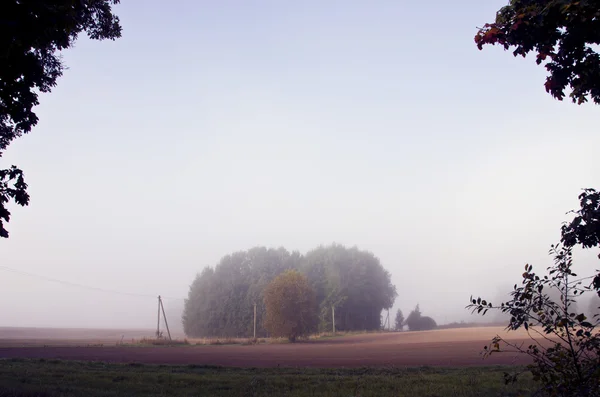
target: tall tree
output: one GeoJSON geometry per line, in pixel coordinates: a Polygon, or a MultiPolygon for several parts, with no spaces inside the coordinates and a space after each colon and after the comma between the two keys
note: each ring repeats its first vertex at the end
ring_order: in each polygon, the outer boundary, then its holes
{"type": "Polygon", "coordinates": [[[210,267],[205,267],[201,273],[197,275],[190,287],[188,297],[185,301],[184,312],[182,320],[185,334],[189,336],[204,336],[215,335],[214,330],[218,329],[218,323],[215,314],[217,308],[216,289],[213,281],[215,271],[210,267]]]}
{"type": "Polygon", "coordinates": [[[308,334],[316,329],[317,322],[316,313],[316,299],[314,290],[309,284],[307,278],[296,270],[289,270],[284,273],[276,277],[267,287],[264,292],[264,302],[266,310],[265,326],[273,337],[287,337],[291,342],[295,342],[297,338],[308,334]]]}
{"type": "Polygon", "coordinates": [[[400,331],[403,329],[404,324],[404,320],[405,320],[402,312],[401,309],[398,309],[396,313],[395,320],[395,330],[400,331]]]}
{"type": "MultiPolygon", "coordinates": [[[[38,92],[47,93],[55,86],[58,78],[63,74],[64,66],[60,58],[60,51],[72,47],[81,32],[85,32],[91,39],[100,40],[109,39],[113,40],[121,36],[121,26],[118,17],[112,14],[112,5],[119,3],[119,0],[87,0],[83,1],[61,0],[1,0],[0,5],[0,157],[13,140],[29,132],[38,122],[38,118],[32,109],[39,104],[38,92]]],[[[10,200],[21,206],[29,205],[29,197],[22,171],[14,165],[8,169],[0,170],[0,237],[7,238],[9,234],[4,225],[10,221],[10,214],[7,205],[10,200]]]]}
{"type": "Polygon", "coordinates": [[[332,306],[335,306],[336,324],[336,329],[343,330],[375,330],[380,328],[381,311],[392,307],[397,295],[396,288],[391,282],[391,276],[383,267],[378,258],[369,252],[334,244],[326,247],[320,247],[306,254],[302,269],[315,289],[319,303],[321,324],[323,329],[331,329],[332,316],[332,306]]]}
{"type": "Polygon", "coordinates": [[[264,289],[274,278],[286,270],[298,268],[300,260],[300,253],[290,253],[283,248],[275,249],[267,249],[263,247],[256,247],[249,250],[236,252],[221,259],[214,269],[207,268],[197,276],[190,287],[184,310],[184,328],[186,335],[196,337],[216,336],[245,337],[253,335],[253,314],[254,304],[257,303],[257,335],[265,337],[266,331],[261,320],[265,318],[265,308],[262,303],[264,289]]]}
{"type": "Polygon", "coordinates": [[[507,49],[514,48],[513,55],[525,57],[530,52],[536,53],[536,61],[538,65],[544,63],[549,73],[545,85],[546,91],[557,99],[562,100],[567,89],[571,90],[569,95],[574,103],[582,104],[590,99],[600,105],[600,57],[597,46],[600,42],[600,0],[510,0],[509,4],[498,11],[494,22],[485,24],[474,37],[479,49],[488,44],[498,44],[507,49]]]}

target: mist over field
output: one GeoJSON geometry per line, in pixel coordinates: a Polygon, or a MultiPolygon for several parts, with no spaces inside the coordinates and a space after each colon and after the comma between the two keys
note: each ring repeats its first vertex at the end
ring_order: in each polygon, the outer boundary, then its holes
{"type": "MultiPolygon", "coordinates": [[[[417,305],[439,324],[461,321],[496,321],[502,318],[471,316],[464,308],[471,294],[485,296],[495,302],[506,298],[527,263],[544,270],[553,262],[547,251],[559,238],[560,224],[571,217],[566,212],[577,207],[581,188],[597,185],[599,175],[597,108],[557,102],[542,90],[546,72],[531,58],[514,59],[497,47],[479,53],[472,40],[477,29],[507,1],[415,2],[346,2],[343,7],[311,0],[301,3],[163,2],[126,2],[115,7],[124,27],[123,38],[111,43],[93,43],[81,37],[73,51],[64,51],[64,61],[69,67],[51,95],[42,95],[37,128],[11,145],[1,159],[2,164],[19,163],[25,170],[32,200],[28,207],[11,206],[10,238],[0,240],[0,327],[156,328],[157,296],[162,295],[169,323],[175,332],[183,332],[179,319],[191,284],[205,266],[215,266],[225,255],[259,246],[305,252],[335,243],[372,252],[390,274],[398,294],[390,316],[400,307],[406,316],[417,305]]],[[[575,271],[590,274],[597,268],[597,252],[575,252],[575,271]]]]}

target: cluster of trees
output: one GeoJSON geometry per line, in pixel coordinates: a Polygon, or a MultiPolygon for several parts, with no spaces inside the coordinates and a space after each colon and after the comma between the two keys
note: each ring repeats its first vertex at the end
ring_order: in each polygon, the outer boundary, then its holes
{"type": "Polygon", "coordinates": [[[264,300],[267,287],[278,276],[289,270],[294,270],[305,277],[314,295],[314,330],[330,330],[333,322],[332,307],[335,307],[335,329],[342,331],[380,329],[380,313],[393,305],[397,294],[389,273],[372,253],[335,244],[330,246],[316,248],[305,255],[282,248],[270,249],[259,247],[225,256],[214,268],[206,267],[195,279],[191,285],[185,304],[183,319],[185,334],[195,337],[212,336],[245,337],[252,336],[254,331],[254,307],[256,303],[257,319],[256,334],[261,337],[269,334],[265,322],[267,318],[267,308],[264,300]]]}

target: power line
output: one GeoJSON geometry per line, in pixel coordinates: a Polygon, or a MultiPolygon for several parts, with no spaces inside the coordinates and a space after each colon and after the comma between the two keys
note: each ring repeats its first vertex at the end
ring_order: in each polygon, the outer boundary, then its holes
{"type": "MultiPolygon", "coordinates": [[[[97,291],[107,293],[117,294],[121,295],[138,297],[151,298],[155,299],[158,296],[154,295],[126,292],[121,291],[90,286],[63,280],[53,278],[24,271],[0,265],[0,270],[2,270],[27,276],[39,279],[64,285],[79,288],[97,291]]],[[[161,297],[165,299],[178,300],[186,300],[183,298],[163,296],[161,297]]]]}

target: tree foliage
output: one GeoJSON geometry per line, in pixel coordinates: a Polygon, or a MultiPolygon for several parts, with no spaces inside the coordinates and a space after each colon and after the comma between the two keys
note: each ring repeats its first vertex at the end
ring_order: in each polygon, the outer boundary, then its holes
{"type": "Polygon", "coordinates": [[[301,274],[296,270],[288,270],[282,274],[276,277],[266,288],[264,292],[264,303],[266,311],[266,316],[264,324],[271,336],[288,338],[291,342],[295,342],[297,338],[308,334],[316,330],[317,321],[316,312],[316,297],[313,288],[309,285],[307,277],[301,274]]]}
{"type": "MultiPolygon", "coordinates": [[[[600,298],[600,270],[583,278],[573,272],[573,248],[580,247],[586,249],[600,247],[600,195],[595,189],[585,189],[580,195],[580,209],[574,212],[573,220],[562,225],[560,243],[552,246],[550,251],[555,264],[547,269],[547,274],[537,275],[531,265],[526,265],[521,286],[515,284],[509,301],[496,306],[482,298],[472,299],[468,308],[484,315],[490,310],[497,310],[510,315],[508,330],[525,328],[533,341],[529,346],[516,345],[498,336],[486,348],[487,355],[513,350],[528,355],[534,360],[528,368],[536,380],[540,381],[546,394],[556,396],[600,396],[600,317],[595,311],[594,300],[600,298]],[[594,295],[587,313],[580,312],[576,305],[583,295],[594,295]]],[[[544,63],[549,73],[545,85],[547,92],[561,101],[567,89],[571,90],[570,96],[573,102],[581,104],[591,98],[595,104],[600,104],[600,56],[597,51],[600,40],[600,0],[513,0],[498,12],[494,23],[487,24],[476,34],[475,41],[480,49],[487,44],[500,44],[506,49],[514,47],[513,54],[525,56],[531,52],[537,53],[537,64],[544,63]]],[[[518,374],[506,374],[507,382],[516,380],[518,374]]]]}
{"type": "Polygon", "coordinates": [[[376,330],[381,328],[381,311],[391,308],[397,296],[396,288],[391,282],[391,276],[383,267],[378,258],[369,252],[334,244],[326,247],[322,246],[307,253],[304,259],[302,271],[306,274],[311,284],[315,289],[319,306],[320,330],[330,330],[332,326],[332,306],[335,306],[335,317],[336,330],[344,331],[359,330],[376,330]]]}
{"type": "Polygon", "coordinates": [[[485,24],[474,37],[479,49],[488,44],[498,44],[507,49],[514,48],[513,55],[525,57],[530,52],[537,53],[536,60],[538,65],[544,63],[549,73],[545,85],[545,90],[560,101],[565,97],[565,90],[570,89],[570,96],[573,102],[580,104],[592,99],[596,104],[600,104],[600,56],[596,46],[600,44],[600,0],[510,0],[509,4],[498,11],[494,22],[485,24]]]}
{"type": "Polygon", "coordinates": [[[8,233],[4,226],[4,222],[8,222],[10,219],[10,213],[5,205],[12,199],[18,204],[24,206],[28,204],[29,200],[29,196],[27,192],[27,184],[25,183],[22,171],[13,166],[9,169],[0,170],[0,238],[8,238],[8,233]]]}
{"type": "Polygon", "coordinates": [[[287,270],[294,269],[307,276],[309,284],[315,291],[317,308],[316,313],[319,319],[321,330],[331,330],[331,309],[335,304],[336,330],[352,330],[379,329],[381,310],[391,307],[396,297],[395,287],[391,283],[391,277],[373,254],[337,245],[320,247],[303,256],[296,252],[291,254],[282,248],[276,250],[259,247],[225,256],[214,268],[206,268],[192,283],[185,306],[183,322],[186,334],[190,336],[222,336],[241,337],[253,335],[253,304],[257,302],[257,336],[267,336],[265,325],[266,311],[263,301],[265,288],[273,279],[287,270]]]}
{"type": "Polygon", "coordinates": [[[395,330],[400,331],[403,329],[404,323],[404,319],[405,321],[402,311],[399,309],[398,309],[395,316],[395,330]]]}
{"type": "Polygon", "coordinates": [[[600,193],[594,189],[587,188],[579,196],[580,210],[570,212],[576,215],[571,222],[564,224],[561,228],[561,242],[567,247],[573,247],[577,245],[581,245],[581,247],[586,249],[600,246],[600,193]]]}
{"type": "Polygon", "coordinates": [[[414,310],[410,312],[410,313],[406,320],[406,324],[408,325],[410,331],[419,331],[432,330],[437,328],[437,324],[433,318],[427,316],[423,316],[421,311],[419,305],[417,304],[414,310]]]}
{"type": "MultiPolygon", "coordinates": [[[[64,68],[59,52],[72,46],[81,32],[85,32],[93,40],[115,39],[121,36],[121,27],[118,17],[112,14],[112,5],[117,4],[120,0],[91,0],[81,1],[59,0],[2,0],[0,6],[0,157],[13,140],[30,131],[38,122],[38,118],[32,108],[39,104],[38,93],[49,93],[63,72],[64,68]]],[[[3,223],[10,221],[10,213],[7,208],[7,203],[12,199],[17,204],[24,206],[28,204],[29,198],[22,171],[13,166],[9,169],[0,170],[0,237],[9,237],[3,223]]]]}
{"type": "Polygon", "coordinates": [[[600,307],[600,297],[596,295],[592,296],[590,300],[589,299],[588,310],[589,314],[595,318],[600,318],[600,307]]]}
{"type": "Polygon", "coordinates": [[[272,280],[286,270],[299,268],[301,256],[297,253],[290,253],[283,248],[275,249],[267,249],[263,247],[258,247],[245,251],[240,251],[224,257],[215,268],[207,267],[197,276],[190,287],[188,298],[185,303],[183,322],[185,333],[190,336],[210,336],[243,337],[253,335],[253,316],[254,304],[257,303],[257,336],[266,336],[267,332],[263,325],[265,314],[264,305],[260,304],[263,300],[263,291],[272,280]]]}
{"type": "MultiPolygon", "coordinates": [[[[536,380],[540,381],[546,394],[554,396],[600,396],[600,329],[600,316],[592,312],[585,313],[577,310],[576,300],[586,295],[600,297],[599,270],[596,275],[580,276],[574,273],[572,251],[577,245],[586,248],[599,247],[598,232],[600,224],[597,191],[587,188],[580,196],[581,209],[576,211],[574,219],[562,226],[560,243],[552,246],[550,252],[554,259],[554,265],[548,268],[545,275],[535,274],[532,265],[525,265],[521,286],[515,285],[509,301],[496,306],[482,298],[473,299],[468,308],[485,315],[488,310],[499,310],[510,315],[509,330],[516,330],[522,327],[529,333],[532,343],[526,348],[499,337],[494,338],[485,349],[487,355],[510,351],[529,355],[534,361],[528,368],[536,380]],[[553,290],[561,291],[558,297],[554,294],[553,290]]],[[[507,382],[516,380],[518,374],[506,374],[507,382]]]]}

